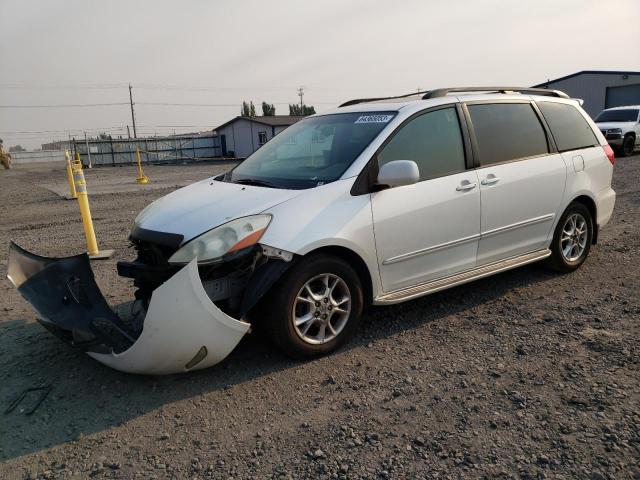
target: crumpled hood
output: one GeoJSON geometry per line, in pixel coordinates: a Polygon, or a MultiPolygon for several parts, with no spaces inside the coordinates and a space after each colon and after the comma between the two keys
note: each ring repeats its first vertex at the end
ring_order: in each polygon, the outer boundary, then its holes
{"type": "Polygon", "coordinates": [[[210,178],[182,188],[156,200],[141,211],[135,221],[136,226],[144,229],[162,232],[184,235],[184,243],[213,228],[236,218],[256,214],[299,195],[303,190],[287,190],[245,185],[216,181],[210,178]]]}

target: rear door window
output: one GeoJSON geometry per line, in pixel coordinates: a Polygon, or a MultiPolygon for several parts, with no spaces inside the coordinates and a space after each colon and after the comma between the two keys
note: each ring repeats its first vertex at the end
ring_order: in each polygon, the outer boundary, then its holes
{"type": "Polygon", "coordinates": [[[561,103],[541,101],[537,103],[545,119],[548,124],[560,152],[591,147],[599,144],[599,143],[591,127],[580,112],[572,105],[561,103]]]}
{"type": "Polygon", "coordinates": [[[423,114],[411,120],[403,126],[391,139],[377,155],[379,166],[394,160],[411,160],[416,162],[419,169],[421,181],[460,172],[465,170],[465,159],[461,129],[456,109],[452,107],[440,109],[423,114]]]}
{"type": "Polygon", "coordinates": [[[471,119],[476,140],[477,154],[481,166],[484,166],[536,156],[549,153],[547,138],[543,126],[530,103],[504,103],[486,104],[472,104],[467,106],[471,119]]]}

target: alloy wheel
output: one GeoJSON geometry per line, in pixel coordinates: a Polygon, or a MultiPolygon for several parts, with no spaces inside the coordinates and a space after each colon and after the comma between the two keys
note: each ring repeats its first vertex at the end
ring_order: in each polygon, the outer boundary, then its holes
{"type": "Polygon", "coordinates": [[[588,228],[586,220],[581,213],[572,213],[567,219],[563,227],[560,239],[561,252],[566,261],[570,262],[574,262],[582,256],[587,246],[588,234],[588,228]]]}
{"type": "Polygon", "coordinates": [[[316,276],[307,281],[297,294],[293,307],[292,315],[294,328],[298,336],[305,342],[312,344],[322,344],[330,341],[337,337],[347,324],[351,310],[351,294],[345,281],[337,275],[329,273],[325,273],[316,276]]]}

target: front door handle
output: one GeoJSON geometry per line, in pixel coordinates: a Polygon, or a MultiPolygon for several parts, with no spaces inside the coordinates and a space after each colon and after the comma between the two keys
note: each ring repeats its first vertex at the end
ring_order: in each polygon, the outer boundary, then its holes
{"type": "Polygon", "coordinates": [[[466,183],[461,183],[457,188],[456,186],[456,191],[467,191],[475,188],[478,185],[475,183],[471,183],[467,181],[466,183]]]}
{"type": "Polygon", "coordinates": [[[484,179],[481,182],[482,185],[492,185],[500,181],[500,178],[492,174],[491,174],[484,179]]]}

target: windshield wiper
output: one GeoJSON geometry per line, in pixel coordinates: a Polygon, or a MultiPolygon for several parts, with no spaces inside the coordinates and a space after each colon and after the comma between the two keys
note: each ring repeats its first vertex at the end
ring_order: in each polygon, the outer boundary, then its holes
{"type": "Polygon", "coordinates": [[[235,183],[247,185],[259,186],[271,188],[277,188],[277,186],[267,181],[255,179],[247,178],[236,180],[232,182],[235,183]]]}

